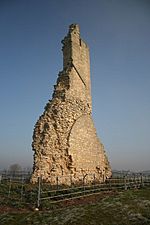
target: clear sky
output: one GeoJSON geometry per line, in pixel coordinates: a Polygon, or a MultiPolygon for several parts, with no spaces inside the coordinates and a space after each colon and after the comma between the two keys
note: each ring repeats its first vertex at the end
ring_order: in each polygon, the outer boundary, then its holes
{"type": "Polygon", "coordinates": [[[47,102],[51,98],[53,91],[53,86],[56,82],[58,72],[62,70],[62,62],[61,41],[68,32],[68,26],[72,23],[80,24],[81,36],[88,44],[90,48],[91,64],[92,97],[93,101],[93,117],[97,132],[105,148],[113,169],[146,170],[150,169],[150,0],[0,0],[0,129],[0,168],[8,168],[11,164],[18,163],[23,167],[27,167],[32,166],[33,153],[31,147],[33,128],[38,118],[42,113],[47,102]]]}

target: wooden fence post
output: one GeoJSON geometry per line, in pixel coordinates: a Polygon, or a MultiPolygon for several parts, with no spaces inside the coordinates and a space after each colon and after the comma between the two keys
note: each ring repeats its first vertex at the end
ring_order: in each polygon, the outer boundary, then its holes
{"type": "Polygon", "coordinates": [[[93,175],[93,186],[97,185],[96,184],[96,177],[94,173],[93,175]]]}
{"type": "Polygon", "coordinates": [[[126,176],[124,176],[124,189],[127,190],[127,183],[126,176]]]}
{"type": "Polygon", "coordinates": [[[141,187],[144,187],[143,176],[141,173],[141,187]]]}
{"type": "Polygon", "coordinates": [[[24,183],[24,177],[22,177],[21,184],[21,200],[22,202],[23,195],[24,183]]]}
{"type": "Polygon", "coordinates": [[[57,191],[59,188],[59,179],[57,175],[56,180],[57,191]]]}
{"type": "Polygon", "coordinates": [[[8,193],[8,197],[10,197],[11,189],[11,185],[12,179],[10,177],[9,182],[9,188],[8,193]]]}
{"type": "Polygon", "coordinates": [[[38,194],[37,205],[38,209],[40,207],[40,203],[41,191],[41,177],[42,176],[38,177],[38,194]]]}

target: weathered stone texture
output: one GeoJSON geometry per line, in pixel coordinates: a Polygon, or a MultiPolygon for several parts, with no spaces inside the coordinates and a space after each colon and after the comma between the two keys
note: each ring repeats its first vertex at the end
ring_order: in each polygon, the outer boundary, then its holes
{"type": "MultiPolygon", "coordinates": [[[[54,91],[52,99],[47,104],[44,112],[37,122],[34,129],[32,146],[34,151],[34,162],[32,178],[31,177],[32,182],[36,182],[38,177],[41,176],[43,180],[54,184],[57,181],[53,178],[56,176],[65,176],[72,175],[72,182],[78,182],[80,175],[88,173],[93,173],[97,179],[104,179],[107,177],[111,176],[111,169],[104,150],[104,147],[98,138],[96,132],[91,115],[92,108],[91,103],[90,73],[89,52],[88,46],[80,39],[79,26],[75,24],[72,24],[69,29],[68,35],[63,39],[63,71],[60,72],[57,80],[57,84],[54,87],[54,91]]],[[[69,180],[64,178],[63,182],[69,185],[69,180]]]]}

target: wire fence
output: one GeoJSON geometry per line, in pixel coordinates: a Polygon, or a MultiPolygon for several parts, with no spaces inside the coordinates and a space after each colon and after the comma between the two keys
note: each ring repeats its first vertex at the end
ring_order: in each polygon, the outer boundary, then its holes
{"type": "Polygon", "coordinates": [[[3,198],[4,192],[6,197],[12,200],[12,199],[16,201],[16,199],[21,202],[25,201],[34,205],[39,208],[43,205],[49,203],[47,204],[52,204],[64,201],[72,200],[73,199],[82,198],[86,196],[93,195],[97,194],[103,191],[122,190],[141,188],[148,186],[150,186],[150,176],[146,176],[141,173],[127,174],[123,175],[119,174],[103,182],[97,180],[95,174],[87,174],[80,177],[79,180],[80,182],[76,183],[72,182],[73,180],[71,176],[57,176],[53,178],[55,185],[48,183],[44,182],[40,176],[38,179],[38,183],[34,185],[30,183],[31,172],[24,171],[18,172],[14,174],[5,171],[5,173],[1,173],[0,178],[1,176],[0,183],[0,194],[3,198]],[[64,185],[64,179],[70,180],[70,185],[64,185]]]}
{"type": "Polygon", "coordinates": [[[30,179],[31,175],[31,171],[29,170],[30,171],[25,170],[23,171],[21,170],[17,171],[1,170],[0,173],[0,183],[5,180],[7,181],[7,180],[11,179],[13,181],[19,182],[23,180],[26,182],[28,182],[30,179]]]}
{"type": "Polygon", "coordinates": [[[38,182],[38,193],[37,208],[38,206],[39,208],[43,201],[47,201],[48,200],[51,204],[53,203],[70,200],[78,198],[82,198],[86,196],[97,194],[102,191],[120,190],[124,190],[136,188],[141,188],[146,186],[150,186],[150,177],[148,176],[138,175],[131,177],[133,176],[125,176],[121,178],[112,178],[108,179],[104,182],[101,183],[94,179],[95,176],[93,174],[93,180],[90,179],[90,183],[89,183],[87,178],[86,180],[84,175],[82,178],[82,183],[80,183],[80,185],[73,184],[69,186],[66,186],[60,183],[58,185],[50,187],[48,184],[48,186],[42,181],[42,177],[39,177],[38,182]]]}

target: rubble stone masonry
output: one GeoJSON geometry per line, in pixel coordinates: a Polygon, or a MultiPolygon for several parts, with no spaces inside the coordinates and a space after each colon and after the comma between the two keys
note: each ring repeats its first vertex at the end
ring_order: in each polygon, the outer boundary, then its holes
{"type": "Polygon", "coordinates": [[[47,104],[43,113],[37,122],[34,129],[32,146],[34,153],[34,160],[33,171],[31,180],[33,183],[37,182],[38,177],[42,175],[42,179],[53,184],[56,184],[56,176],[63,177],[63,184],[70,184],[70,179],[67,178],[71,176],[72,182],[79,182],[81,176],[88,174],[94,174],[95,179],[104,180],[111,176],[111,169],[103,145],[97,136],[91,114],[92,110],[91,99],[90,65],[89,54],[89,49],[87,45],[80,37],[79,25],[75,24],[70,25],[68,34],[62,42],[63,46],[62,50],[63,52],[63,69],[58,76],[57,83],[54,87],[54,92],[51,100],[47,104]]]}

